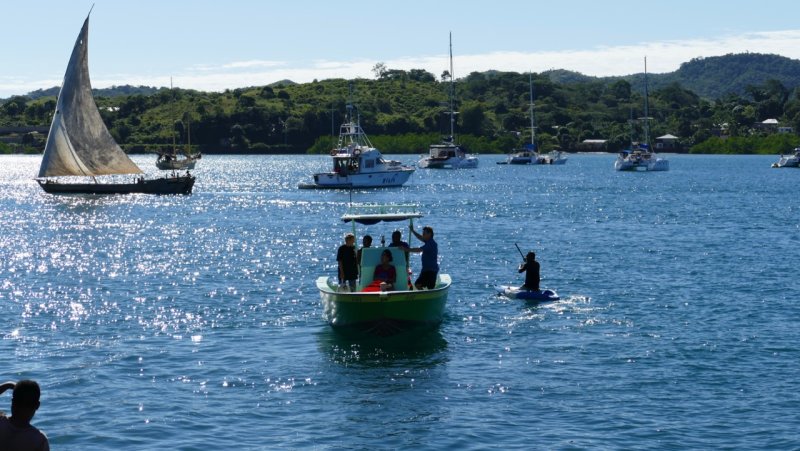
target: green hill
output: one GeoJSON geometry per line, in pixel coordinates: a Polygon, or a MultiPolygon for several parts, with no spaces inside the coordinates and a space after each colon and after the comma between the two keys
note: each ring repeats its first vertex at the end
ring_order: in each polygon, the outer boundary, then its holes
{"type": "MultiPolygon", "coordinates": [[[[420,153],[450,131],[446,113],[449,85],[426,71],[386,69],[378,79],[332,79],[299,84],[286,80],[267,86],[213,92],[126,86],[95,91],[95,99],[111,132],[119,143],[131,151],[153,150],[159,146],[170,146],[174,137],[185,142],[191,129],[191,142],[206,152],[240,152],[273,153],[302,152],[328,153],[349,100],[357,106],[361,123],[377,148],[390,153],[420,153]]],[[[754,124],[771,117],[800,131],[799,61],[772,55],[745,54],[692,60],[671,74],[650,74],[650,97],[651,137],[669,133],[680,138],[683,148],[710,152],[788,152],[798,139],[793,133],[781,141],[756,141],[717,140],[716,136],[754,140],[766,139],[773,131],[754,124]]],[[[614,151],[627,147],[631,139],[642,139],[642,123],[628,119],[643,117],[642,74],[620,77],[593,78],[567,71],[550,71],[533,75],[536,109],[537,143],[541,149],[581,150],[584,139],[606,139],[605,150],[614,151]]],[[[457,81],[457,138],[476,152],[507,152],[524,143],[529,134],[529,75],[512,72],[491,71],[483,73],[474,72],[457,81]]],[[[55,106],[55,93],[39,90],[31,96],[14,96],[0,105],[0,127],[48,126],[55,106]]]]}

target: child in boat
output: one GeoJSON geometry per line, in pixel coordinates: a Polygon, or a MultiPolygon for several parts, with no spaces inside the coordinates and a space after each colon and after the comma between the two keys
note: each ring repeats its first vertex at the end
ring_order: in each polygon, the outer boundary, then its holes
{"type": "Polygon", "coordinates": [[[535,252],[529,252],[526,257],[526,261],[519,266],[519,273],[526,271],[525,283],[520,288],[521,290],[534,291],[539,291],[540,277],[540,264],[535,259],[535,252]]]}
{"type": "Polygon", "coordinates": [[[338,273],[339,285],[347,287],[351,291],[356,291],[356,281],[358,277],[358,267],[356,257],[355,242],[355,238],[352,233],[348,233],[345,237],[345,243],[339,247],[337,253],[338,273]]]}

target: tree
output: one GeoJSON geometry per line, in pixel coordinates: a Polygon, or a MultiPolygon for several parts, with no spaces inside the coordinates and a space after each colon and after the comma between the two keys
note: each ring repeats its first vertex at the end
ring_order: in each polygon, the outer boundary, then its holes
{"type": "Polygon", "coordinates": [[[380,79],[384,78],[385,75],[388,69],[387,69],[386,65],[382,62],[378,62],[372,69],[373,74],[374,74],[376,79],[380,79]]]}

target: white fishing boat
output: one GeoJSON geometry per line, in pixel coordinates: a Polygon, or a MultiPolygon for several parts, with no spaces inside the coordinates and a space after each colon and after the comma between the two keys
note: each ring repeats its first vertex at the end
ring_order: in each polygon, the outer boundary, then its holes
{"type": "Polygon", "coordinates": [[[669,170],[669,163],[667,159],[659,157],[652,150],[650,145],[649,128],[649,108],[646,57],[645,64],[644,80],[645,84],[644,107],[644,117],[639,119],[643,121],[644,137],[644,142],[638,143],[632,143],[631,149],[620,152],[614,163],[615,170],[620,171],[665,171],[669,170]]]}
{"type": "Polygon", "coordinates": [[[781,155],[779,161],[772,164],[772,168],[781,168],[800,167],[800,147],[794,149],[794,154],[786,155],[781,155]]]}
{"type": "Polygon", "coordinates": [[[452,44],[452,35],[450,35],[450,70],[449,74],[450,80],[449,105],[450,127],[450,135],[443,139],[441,143],[430,145],[428,155],[423,157],[418,161],[417,166],[421,168],[430,169],[472,169],[477,168],[479,162],[477,157],[473,155],[469,155],[466,148],[456,143],[455,134],[455,118],[457,113],[455,110],[455,89],[453,69],[452,44]]]}
{"type": "MultiPolygon", "coordinates": [[[[416,289],[411,285],[405,252],[400,247],[384,247],[382,238],[381,246],[362,248],[359,270],[360,277],[356,291],[351,292],[338,285],[333,278],[327,276],[319,277],[316,282],[321,297],[324,318],[333,328],[347,332],[355,332],[371,336],[387,336],[414,329],[435,327],[442,322],[451,279],[449,275],[439,273],[434,289],[416,289]],[[373,277],[376,266],[380,263],[380,256],[386,250],[390,250],[397,280],[391,290],[383,291],[374,284],[373,277]]],[[[422,216],[413,205],[355,205],[341,218],[345,223],[352,222],[354,235],[356,235],[356,224],[375,225],[400,221],[412,221],[422,216]]]]}
{"type": "Polygon", "coordinates": [[[393,187],[400,186],[407,182],[416,169],[397,161],[384,158],[380,151],[371,144],[359,121],[353,119],[353,105],[347,104],[347,122],[341,125],[339,137],[337,146],[330,152],[333,162],[332,171],[314,174],[312,184],[302,183],[297,187],[305,189],[312,188],[330,188],[334,189],[393,187]]]}
{"type": "Polygon", "coordinates": [[[92,95],[88,69],[88,35],[89,17],[87,16],[73,49],[58,97],[38,176],[36,180],[45,192],[57,194],[120,194],[137,193],[160,194],[187,194],[191,192],[195,179],[191,174],[147,180],[139,175],[143,172],[125,153],[114,140],[104,123],[92,95]],[[117,177],[101,180],[96,177],[127,174],[138,175],[132,181],[122,181],[117,177]],[[54,177],[67,177],[66,181],[54,177]]]}

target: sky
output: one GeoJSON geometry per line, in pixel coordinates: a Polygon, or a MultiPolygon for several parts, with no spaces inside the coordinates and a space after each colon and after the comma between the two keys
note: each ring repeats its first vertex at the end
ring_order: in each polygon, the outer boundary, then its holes
{"type": "Polygon", "coordinates": [[[438,77],[448,66],[448,34],[452,33],[455,77],[460,78],[474,71],[496,70],[521,72],[566,69],[596,76],[623,75],[642,72],[644,56],[650,73],[672,72],[689,59],[745,52],[772,53],[800,60],[800,1],[755,2],[739,0],[603,1],[563,0],[553,1],[527,0],[460,1],[442,0],[367,1],[253,0],[115,0],[0,0],[0,99],[60,85],[75,39],[90,9],[89,54],[90,75],[95,88],[125,85],[171,86],[208,91],[216,91],[269,84],[286,78],[300,83],[333,78],[374,78],[372,68],[381,61],[390,69],[426,69],[438,77]]]}

